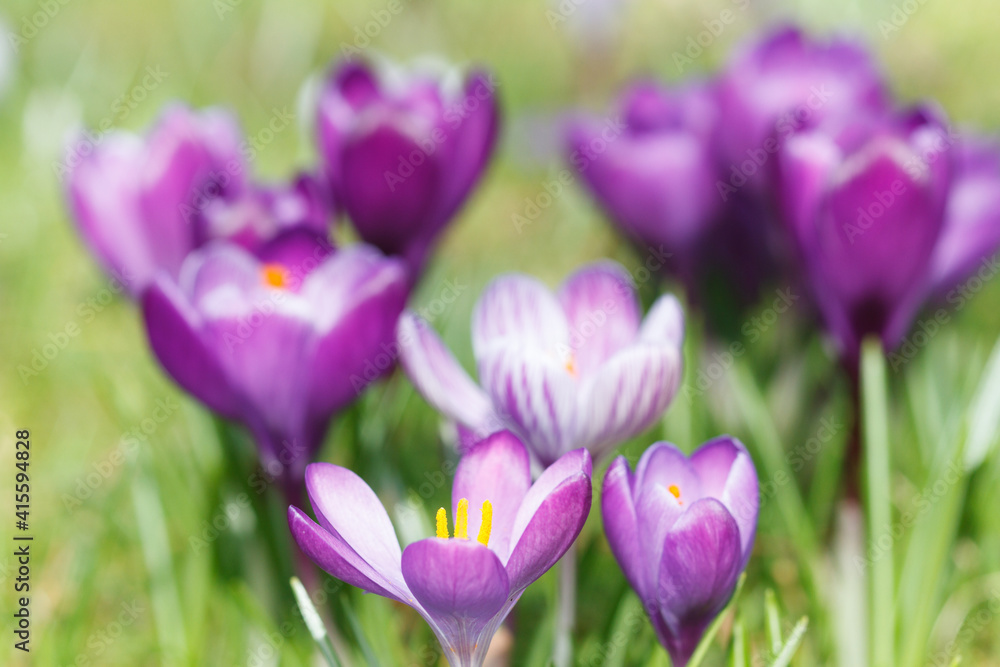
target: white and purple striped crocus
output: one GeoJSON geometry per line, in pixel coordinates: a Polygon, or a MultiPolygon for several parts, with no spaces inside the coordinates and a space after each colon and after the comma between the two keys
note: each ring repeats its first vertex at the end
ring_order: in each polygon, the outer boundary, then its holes
{"type": "Polygon", "coordinates": [[[70,208],[82,238],[104,268],[124,284],[131,295],[138,296],[160,270],[176,277],[185,258],[198,244],[196,230],[190,217],[207,199],[243,190],[246,186],[246,166],[241,151],[242,134],[235,118],[227,112],[217,109],[194,111],[179,103],[166,108],[156,124],[144,138],[125,131],[112,131],[95,145],[70,146],[67,188],[70,208]]]}
{"type": "Polygon", "coordinates": [[[414,270],[419,270],[444,227],[457,212],[484,171],[495,146],[499,122],[499,112],[492,75],[477,71],[463,78],[461,72],[432,63],[416,63],[410,72],[386,62],[375,68],[359,61],[347,61],[332,72],[320,95],[318,114],[319,147],[323,173],[336,201],[342,206],[362,239],[387,254],[403,256],[414,270]]]}
{"type": "Polygon", "coordinates": [[[293,229],[252,253],[233,243],[215,241],[195,251],[185,261],[177,281],[162,273],[143,294],[142,307],[151,348],[165,369],[179,385],[221,416],[244,423],[255,437],[265,468],[290,484],[298,483],[305,465],[321,443],[331,416],[354,400],[365,383],[364,365],[393,340],[395,324],[407,298],[409,279],[401,260],[383,257],[376,249],[360,245],[334,251],[324,237],[293,229]]]}
{"type": "Polygon", "coordinates": [[[670,654],[673,666],[685,667],[708,625],[726,605],[749,558],[755,537],[759,505],[758,478],[751,458],[740,441],[724,435],[701,446],[688,458],[671,443],[654,443],[642,456],[633,474],[624,456],[613,460],[604,478],[601,502],[602,519],[609,544],[627,579],[644,604],[659,639],[670,654]]]}
{"type": "Polygon", "coordinates": [[[867,335],[878,335],[888,350],[897,346],[930,288],[932,260],[942,229],[952,174],[948,131],[937,113],[926,107],[903,113],[855,117],[797,133],[788,139],[779,157],[778,195],[785,218],[821,311],[846,363],[854,365],[862,339],[867,335]]]}
{"type": "Polygon", "coordinates": [[[401,317],[399,327],[400,361],[415,386],[431,405],[456,422],[470,441],[506,427],[520,436],[541,466],[548,466],[568,451],[584,446],[596,459],[653,425],[663,414],[677,391],[682,372],[683,313],[677,299],[667,294],[656,301],[643,321],[630,276],[619,264],[601,261],[577,271],[554,293],[538,280],[521,274],[496,278],[483,293],[473,313],[472,338],[480,385],[472,380],[426,323],[409,311],[401,317]]]}
{"type": "Polygon", "coordinates": [[[431,625],[452,667],[480,667],[494,634],[528,586],[555,564],[579,535],[591,507],[591,458],[583,448],[564,454],[532,484],[529,457],[524,445],[510,432],[499,432],[471,447],[458,464],[452,492],[453,529],[449,531],[446,509],[438,509],[436,536],[416,541],[402,550],[387,513],[375,493],[352,471],[332,464],[315,462],[306,469],[306,486],[318,523],[297,507],[288,508],[290,530],[300,548],[325,571],[347,583],[413,607],[431,625]]]}

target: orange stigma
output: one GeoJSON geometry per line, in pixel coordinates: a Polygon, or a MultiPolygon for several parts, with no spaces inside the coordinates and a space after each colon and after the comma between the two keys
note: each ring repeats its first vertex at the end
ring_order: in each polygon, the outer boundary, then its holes
{"type": "Polygon", "coordinates": [[[679,504],[683,505],[683,501],[681,499],[681,491],[677,485],[671,484],[668,488],[668,490],[677,500],[679,504]]]}
{"type": "Polygon", "coordinates": [[[576,365],[575,354],[574,356],[571,352],[567,357],[567,358],[564,364],[564,368],[572,377],[577,378],[578,376],[578,371],[576,365]]]}
{"type": "Polygon", "coordinates": [[[261,272],[264,284],[270,287],[280,289],[287,289],[289,285],[288,272],[282,264],[272,263],[268,263],[263,265],[261,272]]]}

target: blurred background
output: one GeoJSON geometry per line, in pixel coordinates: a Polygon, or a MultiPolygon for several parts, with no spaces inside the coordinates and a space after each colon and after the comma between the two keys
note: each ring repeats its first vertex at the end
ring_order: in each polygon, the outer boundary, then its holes
{"type": "MultiPolygon", "coordinates": [[[[0,309],[4,328],[0,338],[0,455],[5,503],[9,496],[16,429],[30,429],[32,440],[32,653],[27,661],[4,630],[0,663],[45,665],[312,665],[313,649],[284,583],[269,572],[286,558],[279,544],[285,511],[276,497],[256,491],[251,448],[170,383],[150,355],[137,311],[89,257],[68,219],[62,181],[65,143],[84,128],[143,130],[169,100],[233,108],[242,121],[257,176],[277,179],[315,163],[311,108],[320,75],[348,49],[405,59],[428,54],[487,66],[496,73],[504,120],[498,157],[443,241],[411,304],[426,315],[468,369],[471,359],[468,321],[479,292],[494,275],[510,271],[529,272],[554,285],[583,262],[609,256],[634,272],[644,261],[613,230],[577,184],[536,209],[539,195],[564,167],[557,122],[573,107],[603,111],[629,80],[643,74],[669,81],[714,72],[738,42],[776,23],[793,21],[816,33],[850,32],[866,40],[902,100],[936,99],[956,123],[994,132],[1000,127],[999,14],[988,0],[829,2],[614,0],[397,0],[403,9],[385,21],[387,1],[170,0],[154,3],[83,0],[5,0],[0,11],[0,309]],[[737,17],[681,69],[674,56],[726,8],[737,17]],[[263,131],[278,113],[295,117],[282,132],[263,131]],[[31,367],[34,355],[51,343],[56,353],[31,367]],[[531,209],[530,225],[514,224],[531,209]]],[[[819,541],[835,540],[837,476],[849,422],[847,390],[820,335],[804,332],[795,315],[754,339],[751,353],[723,371],[747,382],[714,381],[692,399],[680,394],[661,425],[622,450],[633,460],[654,439],[669,439],[687,450],[721,432],[733,432],[754,448],[771,425],[787,450],[823,439],[795,483],[766,502],[740,611],[752,637],[763,637],[762,599],[772,589],[788,622],[809,614],[811,626],[794,664],[824,664],[830,644],[851,633],[835,610],[851,590],[829,590],[831,559],[800,563],[785,502],[793,493],[819,541]],[[766,426],[746,410],[756,399],[769,416],[766,426]],[[784,354],[792,340],[802,353],[784,354]]],[[[433,481],[453,454],[438,417],[398,371],[335,422],[320,458],[356,467],[390,507],[414,506],[427,517],[449,497],[449,485],[433,481]]],[[[993,280],[974,292],[946,328],[890,381],[898,405],[892,449],[905,505],[925,484],[916,453],[943,446],[950,416],[966,402],[1000,330],[1000,285],[993,280]]],[[[965,633],[1000,581],[1000,468],[995,456],[972,478],[953,521],[957,536],[930,641],[941,650],[958,635],[966,665],[1000,665],[1000,618],[994,613],[965,633]]],[[[602,536],[596,511],[581,538],[577,655],[581,664],[667,664],[647,623],[633,623],[636,606],[602,536]],[[629,641],[605,660],[607,646],[624,628],[629,641]]],[[[329,606],[347,640],[382,665],[444,665],[433,636],[414,612],[329,582],[329,606]]],[[[551,572],[527,593],[513,616],[513,665],[545,665],[551,641],[551,572]]],[[[690,317],[685,387],[720,360],[728,344],[703,337],[697,316],[690,317]]],[[[0,549],[0,605],[6,618],[16,564],[7,546],[0,549]]],[[[640,287],[647,304],[662,287],[649,280],[640,287]]],[[[9,545],[14,521],[5,514],[0,539],[9,545]]],[[[763,666],[764,645],[750,647],[763,666]]],[[[721,651],[705,664],[722,664],[721,651]]]]}

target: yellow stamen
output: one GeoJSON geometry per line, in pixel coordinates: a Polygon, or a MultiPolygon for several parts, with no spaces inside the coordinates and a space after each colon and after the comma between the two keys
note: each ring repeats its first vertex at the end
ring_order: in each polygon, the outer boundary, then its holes
{"type": "Polygon", "coordinates": [[[455,520],[455,538],[468,539],[468,510],[469,504],[467,499],[463,498],[458,501],[455,520]]]}
{"type": "Polygon", "coordinates": [[[679,504],[683,504],[680,498],[681,496],[681,492],[678,486],[672,484],[668,487],[668,491],[677,499],[679,504]]]}
{"type": "Polygon", "coordinates": [[[446,511],[443,507],[438,509],[436,516],[436,534],[438,538],[449,539],[449,534],[448,532],[446,511]]]}
{"type": "Polygon", "coordinates": [[[482,507],[482,521],[477,539],[483,546],[488,546],[492,525],[492,520],[493,510],[492,505],[489,500],[484,500],[482,507]]]}
{"type": "Polygon", "coordinates": [[[268,263],[263,266],[261,271],[263,282],[267,285],[274,288],[283,289],[288,288],[288,272],[282,265],[275,263],[268,263]]]}

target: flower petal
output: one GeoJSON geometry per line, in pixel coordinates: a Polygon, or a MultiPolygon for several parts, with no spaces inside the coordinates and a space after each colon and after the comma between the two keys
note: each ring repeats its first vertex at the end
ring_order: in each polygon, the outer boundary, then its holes
{"type": "Polygon", "coordinates": [[[487,286],[475,307],[472,325],[473,349],[478,362],[496,341],[510,342],[544,351],[555,356],[560,352],[559,346],[566,346],[568,342],[568,325],[559,302],[548,288],[536,279],[521,275],[506,275],[495,279],[487,286]]]}
{"type": "Polygon", "coordinates": [[[436,409],[452,419],[473,430],[490,421],[493,412],[489,397],[472,380],[430,326],[413,312],[407,311],[400,317],[397,328],[397,340],[400,351],[400,361],[408,376],[422,396],[436,409]]]}
{"type": "Polygon", "coordinates": [[[645,597],[645,584],[646,578],[643,572],[645,562],[640,548],[638,519],[633,497],[633,477],[627,461],[624,456],[619,456],[611,463],[604,477],[601,499],[601,511],[604,530],[612,551],[631,586],[641,598],[645,597]]]}
{"type": "Polygon", "coordinates": [[[390,520],[381,502],[372,490],[357,474],[345,468],[327,463],[314,463],[307,466],[305,478],[307,491],[319,523],[353,550],[357,556],[372,568],[371,579],[387,590],[395,592],[400,599],[405,599],[406,586],[403,581],[400,566],[401,552],[399,543],[390,520]]]}
{"type": "Polygon", "coordinates": [[[629,274],[617,263],[606,261],[587,266],[573,274],[559,290],[558,297],[570,325],[569,344],[574,360],[576,370],[582,377],[595,372],[603,362],[634,340],[639,329],[640,315],[639,307],[629,274]]]}
{"type": "Polygon", "coordinates": [[[758,477],[751,457],[742,442],[730,436],[722,436],[705,443],[692,454],[690,461],[700,478],[704,495],[716,498],[722,502],[739,526],[744,567],[749,557],[755,536],[759,507],[758,477]]]}
{"type": "Polygon", "coordinates": [[[585,380],[580,390],[577,412],[577,434],[576,443],[586,447],[598,458],[627,439],[643,432],[658,421],[672,400],[678,389],[682,373],[680,351],[672,345],[637,344],[620,351],[600,368],[598,372],[585,380]]]}
{"type": "Polygon", "coordinates": [[[193,310],[177,286],[165,277],[161,277],[146,290],[142,297],[142,310],[150,346],[163,367],[180,386],[203,402],[211,409],[228,418],[237,418],[242,412],[244,401],[231,385],[214,351],[205,342],[202,329],[203,323],[197,312],[193,310]]]}
{"type": "Polygon", "coordinates": [[[720,502],[713,498],[705,498],[696,502],[680,517],[666,536],[660,563],[656,600],[664,617],[676,632],[683,631],[685,626],[699,626],[714,618],[723,608],[731,596],[740,573],[742,564],[739,529],[734,519],[720,502]]]}
{"type": "Polygon", "coordinates": [[[512,550],[506,565],[512,591],[521,591],[538,578],[561,558],[579,534],[589,514],[592,497],[592,459],[585,449],[577,449],[566,454],[546,469],[527,493],[516,515],[511,538],[512,550]]]}
{"type": "Polygon", "coordinates": [[[297,507],[291,506],[288,510],[288,520],[291,533],[300,549],[322,569],[338,579],[368,592],[376,594],[410,604],[411,598],[407,593],[401,597],[398,589],[387,588],[379,573],[357,555],[355,551],[341,539],[316,523],[297,507]]]}
{"type": "Polygon", "coordinates": [[[520,506],[531,485],[530,461],[525,447],[510,431],[501,431],[470,447],[459,462],[453,483],[452,502],[452,516],[456,516],[458,500],[464,498],[469,501],[468,529],[470,538],[478,535],[482,521],[480,509],[484,500],[489,500],[493,508],[491,533],[488,545],[503,561],[509,556],[514,521],[520,506]]]}
{"type": "Polygon", "coordinates": [[[492,343],[492,349],[480,358],[480,377],[483,386],[500,416],[518,433],[543,465],[549,465],[574,445],[576,428],[576,381],[559,362],[546,353],[513,342],[505,343],[492,343]]]}
{"type": "Polygon", "coordinates": [[[510,591],[507,574],[498,557],[488,548],[471,540],[430,538],[408,545],[402,556],[403,575],[410,590],[425,610],[427,618],[446,651],[456,654],[447,656],[453,664],[481,664],[472,662],[472,656],[485,654],[485,649],[490,641],[500,619],[496,618],[503,610],[510,591]]]}
{"type": "Polygon", "coordinates": [[[343,181],[343,187],[339,195],[346,211],[361,237],[387,254],[403,254],[413,240],[423,233],[433,209],[443,176],[436,156],[425,152],[416,141],[419,130],[407,126],[407,117],[397,118],[390,114],[354,131],[345,142],[341,153],[339,170],[343,181]]]}
{"type": "Polygon", "coordinates": [[[670,294],[665,294],[657,299],[653,304],[641,325],[638,337],[640,341],[657,344],[670,344],[676,346],[679,353],[684,340],[684,316],[683,309],[678,299],[670,294]]]}

